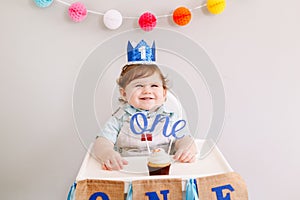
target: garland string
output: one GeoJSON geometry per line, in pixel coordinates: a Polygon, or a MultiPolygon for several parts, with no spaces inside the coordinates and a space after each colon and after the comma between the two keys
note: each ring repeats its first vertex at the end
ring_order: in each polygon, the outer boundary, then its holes
{"type": "Polygon", "coordinates": [[[69,3],[62,0],[33,0],[39,8],[40,7],[44,8],[51,5],[53,1],[60,3],[68,7],[68,14],[72,21],[77,22],[81,22],[86,18],[88,13],[103,16],[103,21],[106,27],[113,30],[118,28],[121,26],[123,19],[131,19],[135,20],[138,19],[139,27],[145,31],[150,31],[154,29],[157,23],[157,19],[164,18],[173,17],[174,23],[180,26],[185,26],[191,21],[192,15],[191,11],[203,8],[203,7],[207,7],[208,11],[213,14],[219,14],[223,12],[226,6],[226,0],[206,0],[206,2],[201,5],[195,7],[190,9],[184,6],[178,7],[170,14],[156,16],[150,12],[146,12],[138,17],[134,16],[122,16],[120,12],[114,9],[109,10],[104,13],[93,10],[87,9],[85,5],[81,2],[69,3]]]}
{"type": "MultiPolygon", "coordinates": [[[[87,9],[87,12],[93,14],[100,15],[104,15],[105,13],[100,12],[92,10],[87,9]]],[[[191,11],[195,10],[200,9],[207,6],[207,4],[205,3],[202,5],[198,6],[191,9],[190,9],[191,11]]],[[[56,1],[67,6],[69,6],[72,4],[67,2],[66,2],[62,0],[54,0],[56,1]]],[[[164,15],[160,15],[156,17],[158,18],[163,18],[170,17],[173,15],[171,14],[168,14],[164,15]]],[[[124,16],[123,15],[123,19],[137,19],[140,17],[124,16]]]]}

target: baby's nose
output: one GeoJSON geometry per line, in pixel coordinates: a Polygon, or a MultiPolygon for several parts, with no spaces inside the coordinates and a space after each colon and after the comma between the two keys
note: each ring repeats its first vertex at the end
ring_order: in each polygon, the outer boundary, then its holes
{"type": "Polygon", "coordinates": [[[151,93],[152,92],[151,87],[147,86],[145,86],[143,92],[146,93],[151,93]]]}

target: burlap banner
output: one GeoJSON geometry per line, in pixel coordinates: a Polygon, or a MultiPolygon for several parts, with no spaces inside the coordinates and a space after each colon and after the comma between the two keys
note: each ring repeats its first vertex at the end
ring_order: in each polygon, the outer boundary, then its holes
{"type": "Polygon", "coordinates": [[[100,180],[83,180],[77,182],[75,197],[76,200],[120,200],[124,199],[124,182],[122,181],[101,180],[100,180]]]}
{"type": "MultiPolygon", "coordinates": [[[[187,200],[195,199],[206,200],[248,200],[248,194],[246,185],[241,176],[234,172],[223,174],[199,178],[196,179],[196,186],[194,182],[195,179],[191,179],[187,182],[186,195],[187,200]]],[[[182,179],[174,178],[169,179],[159,179],[139,180],[133,181],[130,187],[130,195],[127,196],[127,199],[134,200],[183,200],[182,187],[182,179]]],[[[76,200],[120,200],[124,199],[124,181],[100,180],[83,180],[77,182],[75,197],[76,200]]],[[[73,200],[71,190],[68,199],[73,200]]]]}
{"type": "Polygon", "coordinates": [[[133,181],[132,184],[133,197],[132,200],[158,200],[156,199],[163,200],[181,200],[182,198],[182,180],[180,179],[152,179],[150,180],[143,180],[133,181]]]}
{"type": "Polygon", "coordinates": [[[230,172],[232,173],[228,173],[219,175],[205,177],[201,178],[197,178],[197,185],[199,197],[200,200],[248,200],[248,195],[247,188],[245,183],[240,175],[234,172],[230,172]]]}

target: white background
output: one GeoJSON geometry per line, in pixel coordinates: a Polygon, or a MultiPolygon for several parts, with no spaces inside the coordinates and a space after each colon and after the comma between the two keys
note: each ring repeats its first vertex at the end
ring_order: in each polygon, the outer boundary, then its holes
{"type": "MultiPolygon", "coordinates": [[[[230,164],[246,180],[251,200],[279,199],[298,199],[300,167],[299,155],[300,151],[299,144],[300,83],[299,79],[300,67],[299,55],[300,51],[300,1],[249,0],[241,1],[228,0],[227,8],[221,15],[213,16],[202,9],[193,12],[192,22],[187,27],[176,27],[168,17],[160,20],[157,26],[181,32],[205,48],[210,57],[214,62],[223,78],[227,102],[226,122],[218,146],[230,164]]],[[[76,134],[72,116],[72,92],[74,83],[82,62],[93,48],[102,41],[118,33],[137,27],[136,20],[125,20],[121,28],[115,31],[107,30],[101,22],[102,16],[91,14],[83,23],[73,23],[68,19],[66,6],[55,1],[49,8],[43,9],[37,8],[31,0],[1,1],[0,12],[0,95],[0,159],[0,199],[34,199],[55,200],[66,199],[69,188],[75,179],[85,153],[76,134]]],[[[115,8],[125,15],[138,16],[143,12],[149,10],[159,15],[168,14],[179,5],[185,5],[191,8],[201,4],[201,1],[167,0],[113,0],[109,1],[99,0],[85,0],[86,6],[92,10],[104,12],[108,9],[115,8]]]]}

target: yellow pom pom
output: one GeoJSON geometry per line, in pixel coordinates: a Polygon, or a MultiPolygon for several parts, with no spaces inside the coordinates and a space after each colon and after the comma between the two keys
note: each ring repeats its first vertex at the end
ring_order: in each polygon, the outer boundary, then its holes
{"type": "Polygon", "coordinates": [[[215,14],[219,14],[223,12],[226,6],[226,1],[224,0],[207,0],[207,8],[210,13],[215,14]]]}

